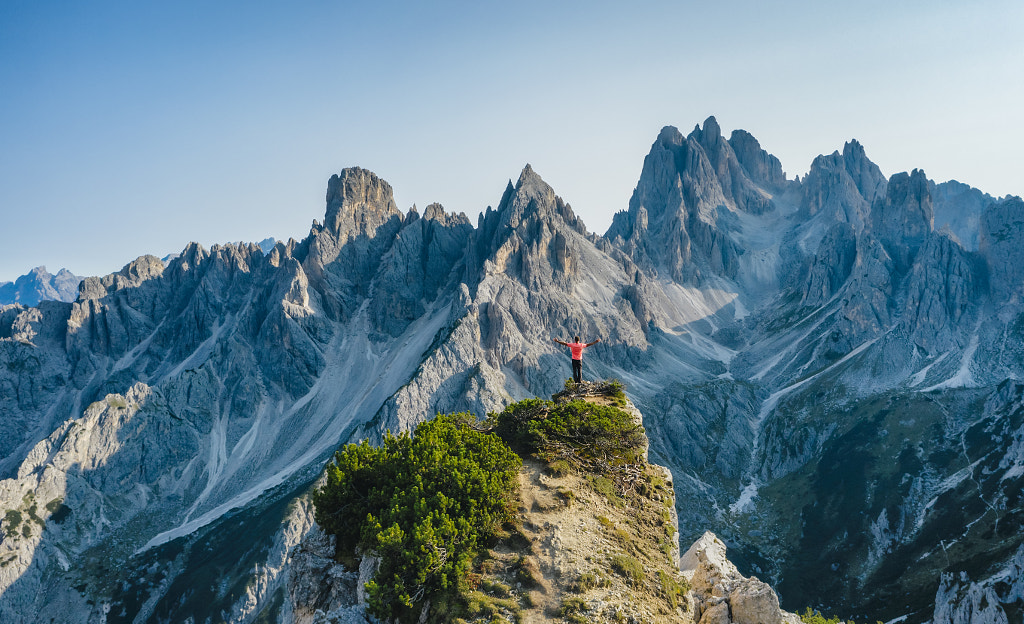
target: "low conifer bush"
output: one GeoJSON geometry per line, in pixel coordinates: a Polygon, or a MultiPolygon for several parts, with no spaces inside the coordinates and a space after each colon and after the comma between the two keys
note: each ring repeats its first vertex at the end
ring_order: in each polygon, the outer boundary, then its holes
{"type": "Polygon", "coordinates": [[[492,536],[514,513],[521,459],[497,436],[471,428],[473,417],[467,414],[443,415],[419,425],[411,436],[387,434],[381,447],[365,443],[345,445],[327,466],[326,483],[314,493],[315,519],[325,531],[336,536],[338,554],[373,553],[380,558],[380,567],[367,586],[370,613],[380,618],[400,622],[414,622],[428,597],[435,606],[466,591],[466,575],[483,542],[492,536]]]}

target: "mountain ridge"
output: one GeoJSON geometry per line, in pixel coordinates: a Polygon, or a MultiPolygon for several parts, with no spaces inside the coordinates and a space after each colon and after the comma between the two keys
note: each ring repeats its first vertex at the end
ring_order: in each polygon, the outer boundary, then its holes
{"type": "MultiPolygon", "coordinates": [[[[71,513],[58,523],[35,507],[43,526],[18,536],[6,520],[0,550],[1,612],[29,613],[42,586],[64,597],[47,608],[78,622],[99,616],[98,605],[128,596],[87,583],[83,594],[60,567],[113,540],[133,546],[120,574],[141,583],[152,566],[174,582],[133,589],[159,612],[175,614],[173,586],[193,572],[190,553],[231,525],[233,515],[256,518],[316,475],[330,450],[345,441],[411,429],[423,416],[441,411],[493,412],[511,400],[557,391],[567,366],[548,334],[600,336],[604,341],[588,351],[586,375],[622,377],[646,417],[656,458],[673,469],[685,540],[714,527],[746,570],[761,571],[802,607],[816,598],[798,579],[833,573],[818,546],[787,537],[807,512],[772,487],[790,477],[830,479],[824,448],[839,454],[862,434],[849,413],[863,413],[876,432],[899,429],[884,401],[971,407],[925,418],[940,435],[903,427],[922,455],[901,474],[918,488],[910,506],[875,489],[851,491],[842,502],[871,520],[854,526],[837,516],[818,517],[821,530],[897,536],[826,551],[848,566],[844,585],[818,606],[853,614],[870,607],[872,617],[934,617],[941,573],[920,562],[913,606],[899,607],[871,603],[890,548],[923,549],[957,538],[952,524],[929,510],[974,482],[1007,505],[1006,513],[967,508],[961,526],[1020,526],[1015,389],[1021,377],[1020,244],[1023,203],[1016,197],[985,205],[979,215],[977,251],[936,230],[927,217],[933,185],[919,172],[883,182],[857,142],[816,161],[803,181],[787,181],[771,157],[740,133],[735,149],[712,123],[688,138],[667,126],[652,147],[630,204],[603,236],[592,234],[529,166],[474,227],[464,215],[449,215],[438,205],[404,215],[394,207],[389,185],[365,170],[346,169],[329,181],[324,224],[314,222],[306,239],[277,244],[266,256],[257,245],[190,246],[165,266],[145,257],[90,285],[75,302],[0,308],[0,380],[5,428],[0,494],[6,508],[28,517],[27,491],[62,489],[53,461],[63,448],[74,463],[104,449],[76,448],[64,433],[74,422],[110,423],[127,442],[79,479],[71,513]],[[180,436],[185,455],[160,461],[169,478],[132,472],[128,466],[167,435],[180,436]],[[958,450],[967,423],[1002,423],[966,446],[997,460],[984,475],[958,450]],[[748,209],[747,182],[772,203],[772,209],[748,209]],[[111,486],[126,473],[139,485],[133,495],[111,486]],[[87,547],[64,534],[62,522],[91,537],[87,547]],[[901,514],[922,528],[901,532],[891,525],[901,514]],[[946,491],[942,483],[967,469],[973,477],[946,491]],[[714,167],[699,139],[721,149],[714,167]],[[98,524],[99,511],[116,508],[121,515],[98,524]]],[[[255,615],[288,570],[283,562],[264,581],[265,593],[228,592],[203,607],[255,615]]],[[[971,583],[984,581],[1013,553],[1014,538],[1006,541],[988,568],[971,566],[971,583]]],[[[289,539],[264,536],[278,553],[289,539]]],[[[271,522],[263,531],[284,536],[271,522]]]]}

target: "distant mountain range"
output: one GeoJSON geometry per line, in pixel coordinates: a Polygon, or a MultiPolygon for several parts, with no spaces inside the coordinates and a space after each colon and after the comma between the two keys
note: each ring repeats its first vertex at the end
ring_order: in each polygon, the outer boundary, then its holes
{"type": "Polygon", "coordinates": [[[289,584],[291,562],[313,522],[305,492],[338,444],[406,429],[438,412],[470,410],[481,416],[519,398],[550,395],[569,377],[569,361],[551,338],[603,339],[586,353],[584,377],[619,377],[644,416],[653,459],[672,470],[683,545],[713,529],[743,572],[769,580],[790,612],[809,606],[854,619],[947,623],[1018,621],[1024,611],[1024,346],[1024,200],[993,197],[956,182],[934,183],[920,169],[885,177],[856,140],[814,160],[806,177],[791,180],[751,134],[738,129],[725,139],[714,117],[687,134],[666,126],[646,156],[634,195],[603,236],[591,232],[529,165],[475,223],[434,203],[422,212],[397,210],[390,185],[362,168],[345,169],[328,182],[325,216],[302,241],[278,242],[267,254],[255,244],[190,245],[168,263],[147,255],[104,277],[85,278],[74,301],[0,307],[0,504],[6,511],[0,545],[0,619],[7,621],[295,621],[300,597],[289,584]]]}
{"type": "Polygon", "coordinates": [[[50,274],[44,266],[39,266],[12,282],[0,282],[0,305],[5,305],[17,303],[27,306],[36,306],[40,301],[49,300],[72,302],[77,298],[79,284],[83,278],[75,275],[63,268],[55,275],[50,274]]]}
{"type": "MultiPolygon", "coordinates": [[[[19,304],[30,307],[38,305],[42,301],[53,301],[74,302],[78,296],[78,287],[84,278],[76,275],[63,268],[55,275],[50,274],[44,266],[39,266],[12,282],[0,282],[0,305],[19,304]]],[[[273,238],[266,238],[257,244],[264,253],[269,253],[277,241],[273,238]]],[[[179,254],[170,254],[161,259],[166,264],[179,254]]],[[[245,244],[240,242],[235,245],[245,244]]]]}

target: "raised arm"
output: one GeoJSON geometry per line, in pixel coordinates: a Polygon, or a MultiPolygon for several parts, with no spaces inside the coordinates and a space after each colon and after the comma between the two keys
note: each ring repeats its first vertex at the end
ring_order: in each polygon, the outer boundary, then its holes
{"type": "Polygon", "coordinates": [[[585,346],[588,347],[593,345],[599,342],[601,342],[601,339],[599,338],[594,341],[586,344],[585,346]]]}
{"type": "Polygon", "coordinates": [[[568,343],[567,343],[556,338],[554,338],[553,341],[563,346],[568,346],[568,343]]]}

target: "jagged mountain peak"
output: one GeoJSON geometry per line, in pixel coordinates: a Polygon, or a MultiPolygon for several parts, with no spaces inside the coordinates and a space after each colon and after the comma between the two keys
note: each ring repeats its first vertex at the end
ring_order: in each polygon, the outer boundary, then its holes
{"type": "Polygon", "coordinates": [[[530,164],[526,164],[523,169],[515,185],[514,189],[516,198],[522,201],[523,199],[538,200],[548,204],[555,195],[553,188],[534,170],[530,164]]]}
{"type": "Polygon", "coordinates": [[[767,189],[777,192],[782,191],[787,183],[787,177],[778,158],[764,150],[756,138],[746,130],[737,129],[732,131],[728,142],[736,156],[737,160],[743,167],[752,181],[763,186],[767,189]]]}
{"type": "Polygon", "coordinates": [[[933,230],[934,215],[928,181],[923,171],[915,168],[911,173],[902,172],[895,174],[889,179],[884,197],[875,200],[871,209],[871,223],[874,232],[901,270],[908,268],[917,250],[933,230]]]}
{"type": "Polygon", "coordinates": [[[859,191],[866,201],[872,202],[884,193],[886,184],[886,179],[877,165],[869,159],[863,146],[856,139],[852,139],[844,144],[843,157],[847,169],[856,184],[859,191]]]}
{"type": "MultiPolygon", "coordinates": [[[[166,267],[161,259],[151,255],[144,255],[125,265],[120,271],[101,277],[86,277],[79,286],[78,301],[101,298],[117,290],[140,285],[144,281],[160,276],[166,267]]],[[[202,247],[192,242],[178,258],[190,255],[189,251],[195,246],[202,253],[202,247]]]]}
{"type": "Polygon", "coordinates": [[[802,181],[800,208],[803,215],[808,218],[821,213],[826,220],[836,220],[848,222],[859,232],[867,223],[871,204],[885,193],[887,180],[878,167],[868,158],[862,145],[856,139],[845,143],[842,154],[837,150],[828,155],[819,155],[812,162],[809,172],[802,181]]]}
{"type": "Polygon", "coordinates": [[[763,150],[749,133],[734,134],[742,151],[742,161],[729,141],[724,140],[717,119],[711,116],[685,138],[672,126],[664,127],[645,158],[643,170],[629,203],[628,211],[616,214],[605,237],[623,250],[638,266],[655,271],[663,271],[675,281],[700,283],[710,274],[732,278],[736,276],[738,252],[735,239],[725,230],[734,229],[743,217],[728,214],[735,212],[756,216],[773,212],[776,207],[773,195],[785,190],[786,180],[779,161],[763,150]]]}
{"type": "Polygon", "coordinates": [[[553,188],[527,163],[514,187],[510,181],[495,212],[487,211],[484,221],[492,214],[499,219],[503,228],[515,229],[535,221],[546,222],[551,229],[557,229],[565,225],[582,234],[586,234],[585,226],[563,199],[555,194],[553,188]]]}
{"type": "Polygon", "coordinates": [[[994,297],[1000,304],[1018,302],[1024,299],[1024,200],[1015,196],[1008,196],[987,206],[981,215],[979,251],[985,256],[994,297]]]}
{"type": "Polygon", "coordinates": [[[661,129],[655,143],[668,144],[680,145],[684,140],[683,136],[676,126],[666,125],[661,129]]]}
{"type": "Polygon", "coordinates": [[[361,235],[371,236],[376,228],[395,217],[401,219],[402,215],[395,203],[391,186],[373,172],[357,167],[350,167],[331,177],[328,183],[326,202],[327,206],[324,227],[331,233],[340,238],[361,235]]]}
{"type": "Polygon", "coordinates": [[[705,151],[716,151],[723,139],[721,132],[721,128],[714,116],[710,116],[704,121],[703,128],[699,125],[695,126],[689,137],[693,138],[699,142],[705,149],[705,151]]]}
{"type": "Polygon", "coordinates": [[[850,140],[844,143],[843,154],[844,158],[849,158],[853,157],[858,158],[866,158],[866,151],[862,144],[855,138],[851,138],[850,140]]]}

